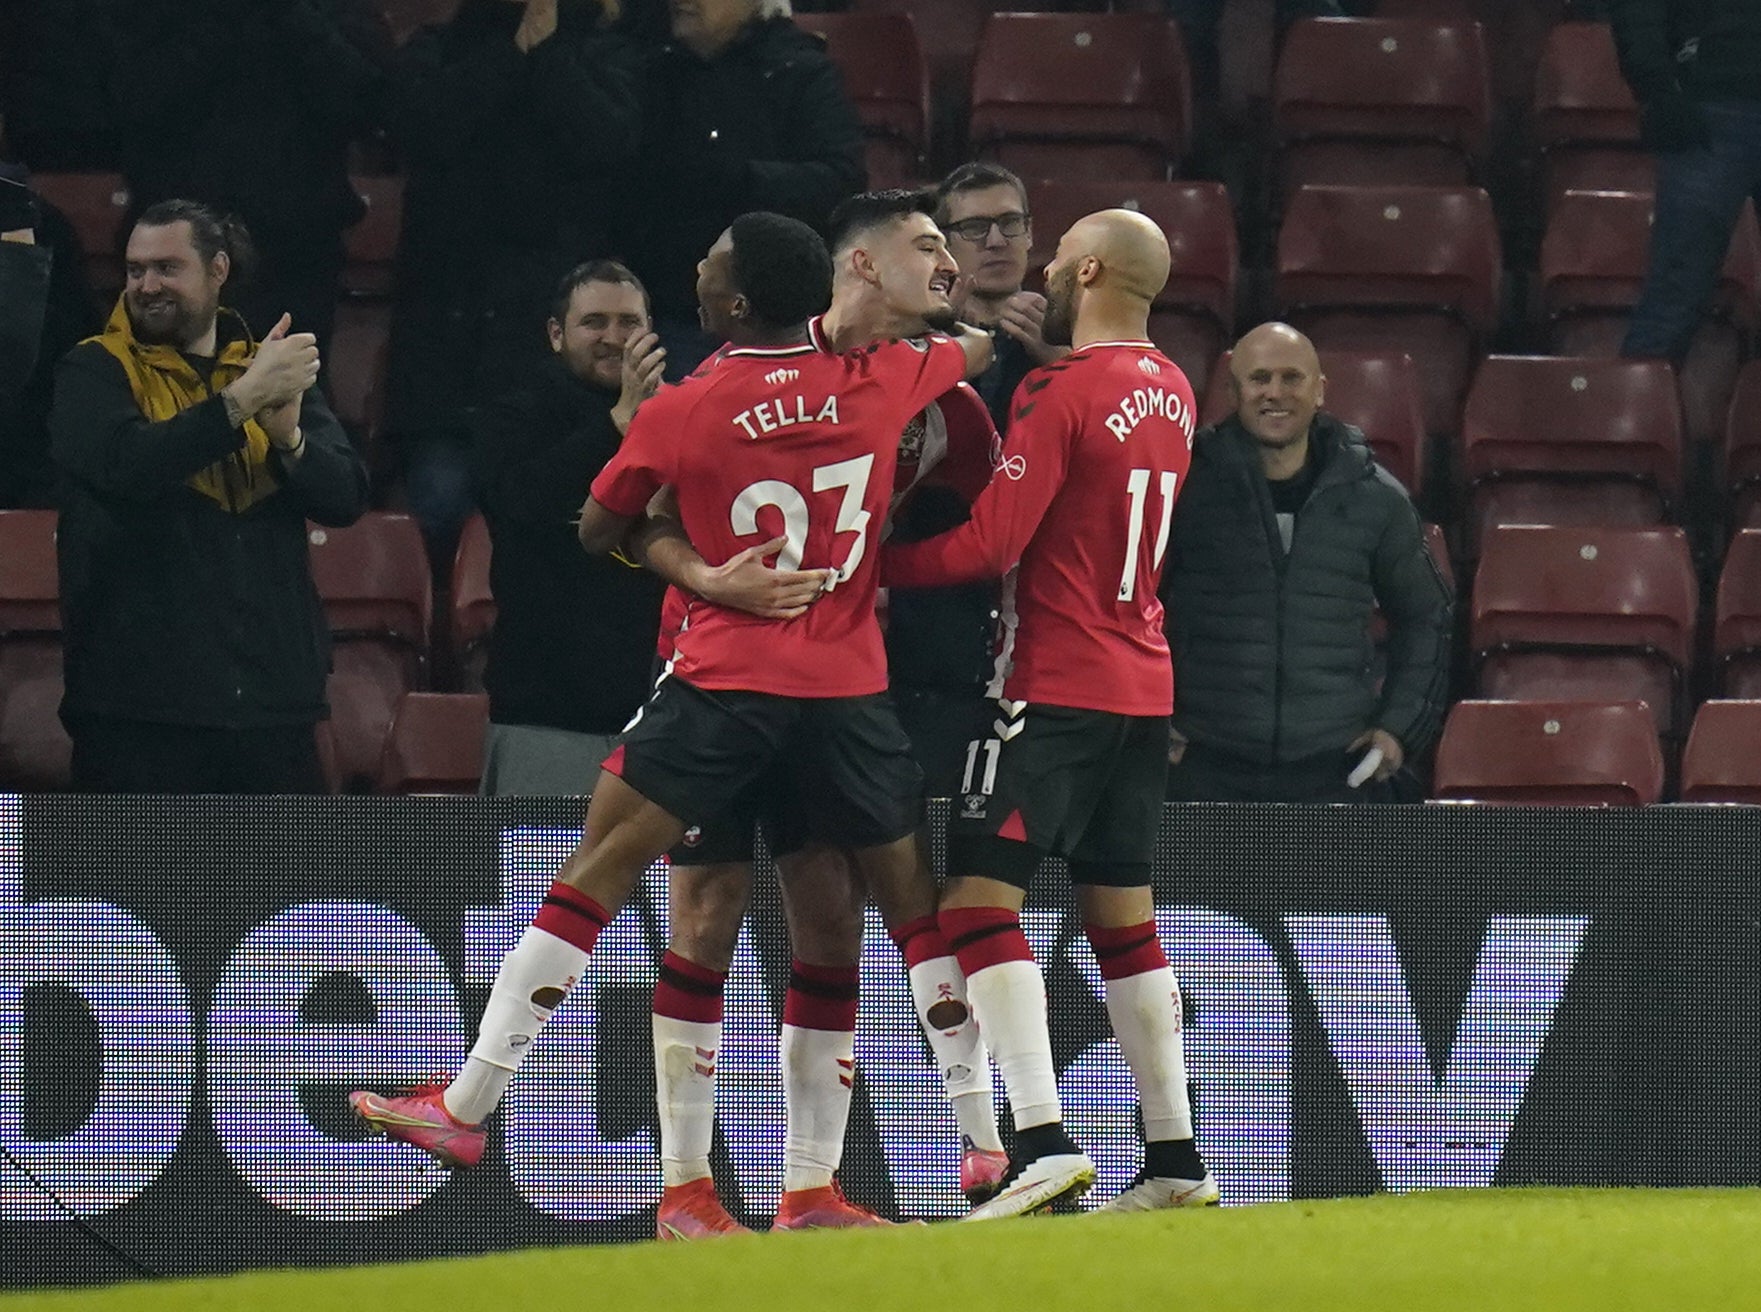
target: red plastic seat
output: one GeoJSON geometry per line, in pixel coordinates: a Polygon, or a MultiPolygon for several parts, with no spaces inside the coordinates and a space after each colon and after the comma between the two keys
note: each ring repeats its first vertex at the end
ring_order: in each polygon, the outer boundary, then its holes
{"type": "MultiPolygon", "coordinates": [[[[1648,265],[1653,198],[1643,193],[1570,191],[1560,196],[1549,218],[1540,259],[1541,304],[1548,350],[1556,355],[1617,356],[1630,311],[1637,302],[1648,265]]],[[[1715,441],[1722,432],[1735,378],[1761,318],[1761,235],[1752,205],[1746,202],[1706,315],[1691,344],[1679,379],[1688,433],[1695,441],[1715,441]]]]}
{"type": "Polygon", "coordinates": [[[1675,737],[1686,725],[1683,686],[1692,663],[1699,590],[1684,531],[1675,527],[1633,528],[1505,526],[1488,530],[1474,581],[1470,641],[1482,697],[1533,700],[1566,699],[1643,700],[1651,707],[1658,731],[1675,737]]]}
{"type": "Polygon", "coordinates": [[[1761,806],[1761,755],[1756,749],[1761,740],[1761,700],[1711,700],[1702,704],[1695,717],[1683,756],[1680,801],[1700,803],[1743,803],[1761,806]]]}
{"type": "Polygon", "coordinates": [[[473,692],[482,690],[488,639],[496,621],[497,609],[490,582],[492,544],[486,520],[477,513],[467,520],[462,529],[455,555],[450,586],[450,649],[461,689],[473,692]]]}
{"type": "Polygon", "coordinates": [[[481,779],[489,719],[488,697],[480,693],[410,693],[399,700],[374,782],[377,793],[476,793],[481,779]]]}
{"type": "Polygon", "coordinates": [[[1761,529],[1744,528],[1732,536],[1718,581],[1713,645],[1720,672],[1719,684],[1726,697],[1746,699],[1761,698],[1761,529]]]}
{"type": "Polygon", "coordinates": [[[1548,31],[1564,19],[1569,0],[1379,0],[1374,7],[1378,17],[1424,18],[1433,21],[1476,21],[1481,24],[1490,61],[1493,95],[1505,112],[1523,113],[1533,93],[1537,68],[1548,31]]]}
{"type": "Polygon", "coordinates": [[[1483,33],[1477,22],[1380,17],[1307,19],[1290,26],[1274,75],[1273,108],[1280,174],[1284,190],[1308,184],[1363,185],[1453,185],[1471,182],[1486,152],[1491,120],[1491,92],[1483,33]]]}
{"type": "Polygon", "coordinates": [[[1465,701],[1452,706],[1436,751],[1433,794],[1437,799],[1489,803],[1576,806],[1639,806],[1661,800],[1665,768],[1649,708],[1637,701],[1465,701]]]}
{"type": "Polygon", "coordinates": [[[327,358],[324,363],[323,380],[332,408],[370,464],[376,464],[375,453],[384,425],[392,307],[386,302],[342,300],[338,305],[327,358]]]}
{"type": "Polygon", "coordinates": [[[1155,221],[1169,239],[1171,259],[1170,278],[1153,303],[1149,323],[1151,339],[1187,373],[1195,388],[1202,384],[1234,333],[1239,255],[1233,206],[1225,186],[1216,182],[1064,179],[1029,184],[1034,224],[1034,249],[1029,266],[1038,269],[1049,261],[1062,234],[1079,219],[1102,208],[1123,208],[1140,211],[1155,221]]]}
{"type": "Polygon", "coordinates": [[[802,14],[794,16],[798,26],[820,34],[826,41],[827,52],[840,69],[847,92],[864,126],[869,187],[904,186],[925,174],[929,135],[930,111],[928,68],[911,15],[900,13],[802,14]]]}
{"type": "Polygon", "coordinates": [[[345,263],[340,282],[341,290],[348,297],[389,299],[393,290],[393,276],[401,232],[404,179],[398,175],[355,175],[350,178],[351,185],[367,206],[364,217],[344,233],[345,263]]]}
{"type": "Polygon", "coordinates": [[[1425,390],[1425,424],[1430,433],[1453,433],[1481,340],[1493,330],[1499,313],[1502,249],[1489,198],[1480,188],[1370,187],[1303,187],[1290,198],[1278,239],[1274,298],[1279,314],[1309,334],[1321,351],[1402,351],[1412,357],[1425,390]]]}
{"type": "Polygon", "coordinates": [[[1542,198],[1547,212],[1567,190],[1653,191],[1655,168],[1653,156],[1639,145],[1637,105],[1619,69],[1610,27],[1604,23],[1567,22],[1550,30],[1536,76],[1531,123],[1532,140],[1540,153],[1542,198]]]}
{"type": "Polygon", "coordinates": [[[1673,368],[1661,361],[1492,356],[1481,363],[1467,399],[1462,426],[1462,470],[1471,501],[1464,539],[1471,560],[1479,534],[1492,524],[1654,524],[1664,521],[1680,497],[1682,481],[1682,421],[1673,368]]]}
{"type": "Polygon", "coordinates": [[[121,251],[124,244],[122,225],[131,204],[131,194],[121,174],[106,172],[43,172],[30,175],[31,188],[63,211],[75,230],[84,256],[87,280],[100,296],[113,296],[122,289],[125,281],[121,251]]]}
{"type": "Polygon", "coordinates": [[[1761,528],[1761,359],[1747,363],[1740,372],[1734,385],[1723,436],[1723,466],[1725,483],[1731,502],[1730,524],[1736,528],[1761,528]]]}
{"type": "MultiPolygon", "coordinates": [[[[1424,496],[1428,456],[1421,386],[1412,360],[1403,352],[1326,351],[1319,354],[1326,381],[1324,411],[1363,431],[1378,461],[1416,498],[1424,496]]],[[[1233,412],[1235,404],[1228,374],[1232,352],[1224,352],[1218,359],[1206,388],[1200,415],[1201,424],[1216,424],[1233,412]]]]}
{"type": "Polygon", "coordinates": [[[1186,152],[1191,124],[1190,86],[1184,47],[1177,22],[1154,14],[1038,14],[998,13],[988,18],[979,42],[973,76],[970,140],[975,155],[996,160],[1025,178],[1072,177],[1151,179],[1170,177],[1186,152]]]}
{"type": "Polygon", "coordinates": [[[370,512],[354,525],[343,529],[310,526],[308,537],[313,574],[333,637],[333,666],[328,683],[337,758],[347,787],[363,787],[374,778],[397,701],[406,692],[426,685],[432,614],[432,578],[416,520],[404,514],[370,512]]]}
{"type": "Polygon", "coordinates": [[[41,791],[68,787],[71,745],[58,714],[63,690],[61,630],[55,540],[57,513],[49,510],[0,510],[0,790],[41,791]]]}

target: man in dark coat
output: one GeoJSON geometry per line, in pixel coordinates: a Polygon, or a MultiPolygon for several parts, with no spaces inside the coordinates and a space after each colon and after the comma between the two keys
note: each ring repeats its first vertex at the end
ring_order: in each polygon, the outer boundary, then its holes
{"type": "Polygon", "coordinates": [[[1325,382],[1312,342],[1287,324],[1264,324],[1240,339],[1230,363],[1236,414],[1196,435],[1191,470],[1176,513],[1164,588],[1175,669],[1175,744],[1168,791],[1172,801],[1357,801],[1388,796],[1383,785],[1436,735],[1447,700],[1451,594],[1423,542],[1420,520],[1405,490],[1373,460],[1360,432],[1321,412],[1325,382]],[[1378,684],[1370,621],[1379,608],[1388,623],[1386,675],[1378,684]]]}
{"type": "Polygon", "coordinates": [[[866,184],[861,125],[822,42],[783,17],[771,15],[765,0],[670,0],[672,40],[652,59],[646,75],[642,170],[628,200],[629,255],[652,295],[656,322],[669,353],[669,378],[681,377],[719,345],[699,328],[696,315],[695,270],[700,257],[739,214],[764,209],[801,220],[823,232],[834,205],[866,184]]]}
{"type": "Polygon", "coordinates": [[[388,127],[408,166],[388,380],[389,428],[402,460],[409,501],[439,559],[450,558],[452,540],[471,507],[468,407],[487,401],[532,375],[548,356],[542,326],[557,279],[582,260],[610,253],[607,218],[612,198],[626,189],[625,172],[639,149],[639,49],[612,21],[617,6],[596,0],[466,0],[449,23],[420,31],[401,49],[393,71],[388,127]]]}
{"type": "Polygon", "coordinates": [[[581,550],[574,522],[591,480],[615,453],[637,407],[657,386],[666,359],[651,328],[645,290],[629,269],[610,261],[592,261],[571,270],[558,287],[547,327],[553,355],[525,384],[475,412],[473,423],[476,488],[492,537],[491,586],[498,607],[487,672],[491,721],[483,783],[486,794],[581,794],[589,789],[615,737],[651,692],[664,583],[656,574],[581,550]]]}
{"type": "Polygon", "coordinates": [[[50,428],[63,491],[58,544],[65,659],[64,719],[73,741],[73,783],[81,792],[321,792],[314,726],[324,716],[329,637],[309,568],[306,521],[346,526],[366,507],[366,470],[315,386],[320,361],[312,334],[291,332],[285,314],[259,343],[221,302],[222,289],[247,236],[200,204],[176,199],[146,210],[127,241],[128,283],[103,333],[76,346],[59,365],[50,428]]]}

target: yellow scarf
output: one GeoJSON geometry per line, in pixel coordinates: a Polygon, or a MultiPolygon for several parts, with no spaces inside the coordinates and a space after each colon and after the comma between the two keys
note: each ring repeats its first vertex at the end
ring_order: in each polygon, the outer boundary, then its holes
{"type": "MultiPolygon", "coordinates": [[[[135,338],[123,299],[119,297],[103,333],[93,338],[121,364],[129,378],[132,394],[143,415],[151,422],[165,421],[209,398],[245,372],[256,354],[256,345],[233,311],[220,311],[234,320],[243,336],[227,342],[220,348],[210,377],[205,380],[173,346],[143,344],[135,338]]],[[[280,483],[268,465],[270,442],[267,434],[253,418],[244,424],[245,446],[188,477],[188,485],[232,513],[241,513],[279,490],[280,483]]]]}

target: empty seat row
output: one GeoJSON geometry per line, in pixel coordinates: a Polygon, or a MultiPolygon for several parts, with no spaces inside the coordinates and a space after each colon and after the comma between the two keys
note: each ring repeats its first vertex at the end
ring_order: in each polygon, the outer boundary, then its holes
{"type": "MultiPolygon", "coordinates": [[[[1435,758],[1433,795],[1438,801],[1571,806],[1642,806],[1665,800],[1667,769],[1648,707],[1636,701],[1565,700],[1469,700],[1456,703],[1449,712],[1435,758]]],[[[1754,749],[1761,736],[1761,700],[1712,700],[1698,708],[1682,759],[1679,801],[1690,803],[1761,804],[1761,756],[1754,749]]]]}

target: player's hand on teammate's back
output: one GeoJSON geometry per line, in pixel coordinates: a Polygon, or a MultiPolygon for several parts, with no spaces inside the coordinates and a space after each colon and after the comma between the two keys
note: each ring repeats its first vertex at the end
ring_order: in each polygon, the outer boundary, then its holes
{"type": "Polygon", "coordinates": [[[610,416],[619,433],[625,432],[641,403],[657,391],[664,373],[666,353],[657,334],[651,331],[635,335],[626,344],[623,354],[621,392],[610,416]]]}
{"type": "Polygon", "coordinates": [[[710,602],[770,619],[791,619],[800,616],[825,590],[832,571],[823,569],[786,571],[766,566],[765,559],[781,551],[789,539],[781,536],[740,552],[718,567],[705,566],[699,577],[693,580],[693,591],[710,602]]]}

